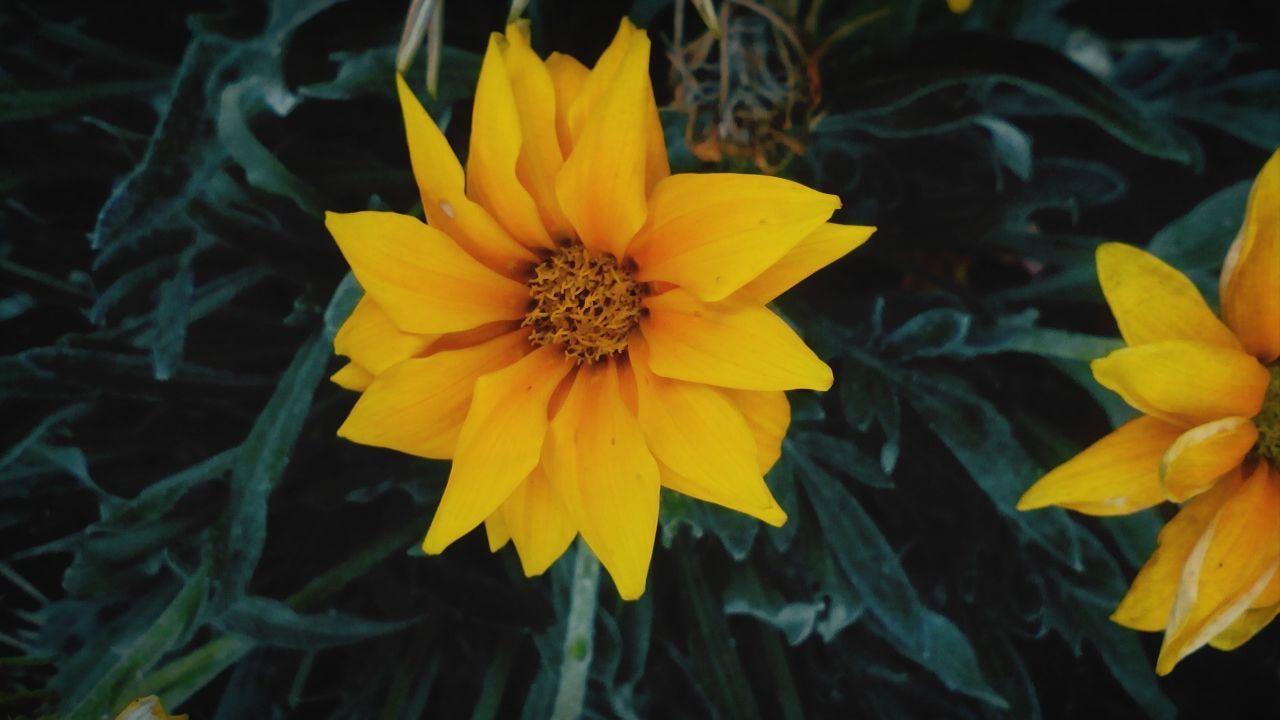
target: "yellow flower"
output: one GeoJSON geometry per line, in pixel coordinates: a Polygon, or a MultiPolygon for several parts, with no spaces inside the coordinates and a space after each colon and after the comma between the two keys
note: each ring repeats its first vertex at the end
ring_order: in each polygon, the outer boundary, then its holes
{"type": "Polygon", "coordinates": [[[654,543],[661,486],[781,525],[786,518],[761,477],[777,460],[790,415],[785,389],[829,389],[833,373],[765,303],[866,240],[873,228],[827,224],[840,200],[784,179],[734,174],[670,174],[648,71],[650,43],[645,33],[625,21],[593,70],[564,55],[535,56],[522,24],[491,37],[477,84],[466,173],[440,132],[401,78],[398,82],[411,159],[428,221],[387,212],[329,213],[325,221],[366,294],[335,338],[335,351],[352,359],[332,380],[363,393],[338,434],[353,441],[454,463],[423,548],[437,554],[483,521],[493,550],[512,540],[527,575],[541,574],[580,533],[628,600],[642,595],[654,543]]]}
{"type": "Polygon", "coordinates": [[[1146,252],[1114,242],[1100,246],[1097,259],[1099,281],[1127,346],[1092,364],[1095,379],[1145,415],[1127,423],[1041,479],[1018,502],[1021,510],[1057,505],[1093,515],[1128,514],[1169,500],[1183,505],[1158,536],[1158,548],[1143,567],[1111,619],[1136,630],[1165,632],[1156,672],[1166,674],[1185,656],[1206,644],[1225,650],[1241,645],[1280,614],[1280,392],[1280,150],[1265,165],[1252,190],[1243,226],[1228,256],[1221,284],[1222,320],[1215,316],[1186,276],[1146,252]]]}

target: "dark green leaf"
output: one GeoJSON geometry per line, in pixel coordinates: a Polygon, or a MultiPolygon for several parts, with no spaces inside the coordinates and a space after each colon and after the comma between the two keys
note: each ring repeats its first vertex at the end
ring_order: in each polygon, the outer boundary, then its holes
{"type": "Polygon", "coordinates": [[[830,75],[840,79],[829,92],[837,112],[856,107],[865,112],[885,112],[951,85],[995,81],[1008,82],[1027,92],[1053,99],[1134,148],[1155,157],[1186,163],[1193,157],[1190,150],[1147,109],[1086,72],[1083,68],[1044,46],[977,32],[925,37],[897,54],[844,68],[830,75]]]}
{"type": "Polygon", "coordinates": [[[246,636],[258,644],[310,651],[354,643],[373,637],[401,630],[415,623],[417,618],[391,622],[371,620],[332,611],[320,614],[301,614],[281,601],[255,596],[243,596],[214,621],[224,631],[246,636]]]}
{"type": "Polygon", "coordinates": [[[231,476],[231,498],[224,526],[225,543],[221,550],[215,583],[223,603],[228,603],[244,593],[261,554],[266,532],[267,499],[283,472],[310,410],[312,396],[326,368],[330,353],[329,345],[317,335],[305,342],[282,377],[275,392],[237,453],[231,476]]]}

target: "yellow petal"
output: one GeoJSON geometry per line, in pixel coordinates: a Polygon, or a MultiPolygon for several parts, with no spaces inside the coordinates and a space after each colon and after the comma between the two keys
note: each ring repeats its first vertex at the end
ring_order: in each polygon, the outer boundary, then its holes
{"type": "Polygon", "coordinates": [[[1260,462],[1244,482],[1231,488],[1231,493],[1193,549],[1185,564],[1156,667],[1157,674],[1167,674],[1182,659],[1228,628],[1248,610],[1253,600],[1266,589],[1280,566],[1280,482],[1266,462],[1260,462]]]}
{"type": "Polygon", "coordinates": [[[527,355],[513,365],[481,377],[475,384],[474,396],[460,431],[450,476],[438,508],[423,544],[425,553],[437,554],[490,515],[532,471],[537,464],[547,427],[548,404],[552,393],[573,367],[559,349],[543,347],[527,355]]]}
{"type": "Polygon", "coordinates": [[[1145,631],[1160,631],[1166,627],[1178,588],[1184,566],[1194,547],[1238,482],[1238,476],[1229,482],[1225,480],[1182,506],[1178,512],[1161,530],[1157,539],[1158,547],[1138,573],[1129,590],[1111,617],[1114,622],[1133,629],[1145,631]]]}
{"type": "Polygon", "coordinates": [[[180,715],[171,715],[167,713],[159,698],[153,694],[132,701],[116,716],[115,720],[188,720],[188,716],[184,714],[180,715]]]}
{"type": "Polygon", "coordinates": [[[498,508],[484,522],[486,537],[491,552],[495,553],[507,544],[511,537],[504,518],[502,508],[498,508]]]}
{"type": "Polygon", "coordinates": [[[1234,334],[1216,317],[1192,282],[1183,274],[1153,255],[1133,246],[1113,242],[1101,244],[1096,252],[1098,280],[1126,343],[1131,346],[1168,340],[1187,340],[1239,350],[1240,346],[1234,334]]]}
{"type": "Polygon", "coordinates": [[[1280,573],[1278,573],[1258,597],[1254,599],[1250,606],[1251,609],[1267,608],[1280,602],[1280,573]]]}
{"type": "Polygon", "coordinates": [[[876,231],[874,227],[843,225],[832,223],[825,223],[805,237],[779,260],[735,292],[732,296],[733,301],[765,305],[818,270],[835,261],[864,243],[876,231]]]}
{"type": "Polygon", "coordinates": [[[622,599],[635,599],[643,594],[657,527],[660,490],[658,466],[646,445],[639,423],[626,406],[620,391],[618,372],[613,359],[580,368],[560,410],[551,423],[550,440],[544,458],[544,468],[584,539],[611,575],[622,599]]]}
{"type": "Polygon", "coordinates": [[[1239,247],[1233,249],[1235,260],[1220,288],[1223,317],[1239,337],[1246,351],[1269,363],[1280,357],[1280,149],[1270,158],[1260,173],[1252,189],[1238,243],[1239,247]]]}
{"type": "Polygon", "coordinates": [[[1186,428],[1230,416],[1252,417],[1259,412],[1270,378],[1268,371],[1256,359],[1239,351],[1187,341],[1163,341],[1118,350],[1091,364],[1094,377],[1100,384],[1117,393],[1131,406],[1145,413],[1186,428]]]}
{"type": "MultiPolygon", "coordinates": [[[[583,133],[590,119],[598,110],[625,61],[633,40],[638,31],[628,18],[623,17],[613,39],[597,60],[595,65],[582,77],[570,103],[565,104],[566,120],[571,138],[575,142],[583,133]]],[[[579,73],[575,69],[570,71],[575,76],[579,73]]]]}
{"type": "MultiPolygon", "coordinates": [[[[554,247],[541,218],[533,198],[517,177],[517,164],[522,155],[524,126],[505,58],[507,39],[499,34],[492,32],[482,66],[475,95],[467,168],[467,195],[487,209],[510,234],[525,245],[549,248],[554,247]]],[[[524,108],[529,113],[537,108],[524,108]]]]}
{"type": "Polygon", "coordinates": [[[657,183],[649,200],[649,217],[629,251],[638,264],[637,279],[665,281],[679,285],[706,302],[723,299],[777,263],[810,234],[823,225],[840,205],[840,199],[778,177],[724,173],[678,174],[657,183]]]}
{"type": "Polygon", "coordinates": [[[334,350],[336,354],[348,357],[375,376],[405,359],[424,352],[439,336],[434,334],[417,334],[404,332],[397,328],[390,318],[367,293],[361,299],[336,334],[334,340],[334,350]]]}
{"type": "MultiPolygon", "coordinates": [[[[1209,644],[1216,649],[1226,651],[1233,650],[1241,646],[1273,621],[1280,612],[1280,603],[1276,603],[1269,606],[1249,609],[1238,618],[1230,625],[1211,640],[1209,644]]],[[[1280,573],[1276,573],[1275,577],[1280,577],[1280,573]]]]}
{"type": "Polygon", "coordinates": [[[539,465],[513,492],[503,505],[504,516],[526,576],[531,577],[545,572],[569,547],[577,532],[566,507],[539,465]]]}
{"type": "Polygon", "coordinates": [[[350,362],[329,377],[330,381],[347,390],[364,391],[374,379],[374,375],[354,362],[350,362]]]}
{"type": "MultiPolygon", "coordinates": [[[[637,30],[629,19],[623,18],[613,40],[590,71],[567,56],[553,54],[548,62],[560,66],[566,75],[565,96],[568,101],[560,103],[564,107],[563,123],[558,124],[562,146],[566,157],[598,109],[622,68],[636,38],[646,39],[645,34],[637,30]]],[[[644,79],[645,116],[646,124],[643,140],[645,147],[645,190],[646,196],[657,182],[670,174],[665,141],[650,79],[646,72],[644,79]]],[[[561,85],[557,78],[557,101],[561,102],[561,85]]],[[[629,142],[640,142],[640,136],[634,136],[629,142]]]]}
{"type": "Polygon", "coordinates": [[[470,329],[486,323],[523,317],[529,301],[528,287],[496,273],[466,253],[446,235],[410,216],[384,212],[365,211],[350,214],[326,213],[326,224],[360,284],[399,329],[409,333],[432,334],[470,329]]]}
{"type": "Polygon", "coordinates": [[[426,217],[430,225],[449,236],[468,253],[491,268],[510,277],[520,277],[536,259],[534,254],[515,240],[479,205],[466,196],[463,168],[445,138],[401,76],[397,75],[397,85],[406,131],[411,163],[420,192],[426,217]]]}
{"type": "Polygon", "coordinates": [[[722,388],[721,390],[738,408],[743,415],[753,435],[756,446],[758,468],[762,475],[768,473],[781,456],[783,439],[785,439],[791,418],[790,407],[785,393],[780,391],[751,391],[722,388]]]}
{"type": "Polygon", "coordinates": [[[1160,458],[1181,433],[1180,429],[1154,418],[1140,417],[1126,423],[1043,477],[1024,493],[1016,508],[1024,511],[1055,505],[1093,515],[1125,515],[1156,505],[1164,500],[1159,480],[1160,458]]]}
{"type": "Polygon", "coordinates": [[[559,53],[552,53],[544,63],[551,77],[555,94],[556,120],[556,132],[562,157],[566,157],[571,153],[574,143],[574,135],[570,128],[569,117],[569,109],[578,98],[590,73],[588,69],[573,57],[559,53]]]}
{"type": "MultiPolygon", "coordinates": [[[[594,252],[623,256],[630,241],[645,220],[647,149],[645,139],[652,94],[648,78],[649,40],[643,31],[634,31],[621,62],[607,87],[602,89],[599,99],[591,104],[591,110],[557,179],[556,189],[561,208],[576,229],[580,240],[594,252]]],[[[595,78],[594,70],[575,107],[582,102],[595,78]]]]}
{"type": "Polygon", "coordinates": [[[638,418],[649,448],[660,464],[672,472],[663,474],[663,484],[681,493],[753,516],[775,526],[781,526],[787,518],[764,482],[757,460],[756,444],[749,426],[736,406],[714,388],[655,376],[647,368],[645,358],[647,354],[643,341],[637,339],[630,347],[638,400],[638,418]]]}
{"type": "Polygon", "coordinates": [[[532,51],[525,23],[513,23],[507,27],[506,65],[516,106],[519,110],[522,136],[517,175],[533,200],[551,239],[572,237],[572,226],[561,210],[555,192],[555,179],[563,165],[565,153],[561,149],[557,128],[557,92],[547,65],[532,51]]]}
{"type": "Polygon", "coordinates": [[[453,457],[460,430],[472,400],[472,392],[478,378],[506,367],[517,361],[528,349],[523,332],[512,332],[472,347],[433,354],[427,357],[407,360],[387,370],[370,384],[338,431],[338,435],[361,444],[387,448],[426,458],[445,459],[453,457]]]}
{"type": "Polygon", "coordinates": [[[1257,441],[1258,431],[1249,418],[1229,417],[1192,428],[1181,435],[1164,454],[1160,463],[1160,479],[1167,498],[1180,503],[1212,486],[1220,477],[1237,467],[1257,441]]]}
{"type": "Polygon", "coordinates": [[[828,389],[834,380],[831,369],[811,351],[788,325],[768,309],[757,306],[736,306],[703,303],[682,290],[677,289],[646,299],[649,315],[641,320],[640,327],[649,348],[650,369],[657,375],[674,379],[749,390],[828,389]]]}

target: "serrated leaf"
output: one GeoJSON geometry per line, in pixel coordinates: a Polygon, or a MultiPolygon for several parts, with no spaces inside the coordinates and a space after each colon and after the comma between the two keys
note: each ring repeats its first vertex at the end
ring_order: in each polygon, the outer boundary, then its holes
{"type": "Polygon", "coordinates": [[[832,478],[820,472],[803,473],[804,484],[824,535],[835,559],[899,652],[933,672],[946,687],[998,707],[1005,707],[1005,701],[987,684],[976,664],[976,656],[966,637],[946,618],[923,606],[891,546],[862,506],[832,478]]]}
{"type": "Polygon", "coordinates": [[[315,614],[301,614],[282,601],[256,596],[245,596],[240,598],[215,620],[216,624],[225,631],[245,636],[262,645],[310,651],[345,645],[401,630],[417,622],[417,618],[391,622],[372,620],[333,611],[315,614]]]}
{"type": "Polygon", "coordinates": [[[189,267],[183,267],[159,288],[154,319],[155,332],[151,341],[151,352],[155,379],[163,381],[172,378],[176,368],[181,361],[185,344],[189,310],[194,292],[194,275],[189,267]]]}
{"type": "Polygon", "coordinates": [[[223,527],[223,544],[219,550],[215,581],[221,602],[227,603],[243,594],[256,567],[266,539],[267,498],[283,473],[309,412],[313,394],[326,368],[330,352],[328,345],[316,334],[301,346],[238,452],[232,471],[230,501],[223,527]]]}
{"type": "Polygon", "coordinates": [[[100,211],[91,238],[91,246],[100,252],[95,264],[99,266],[121,249],[163,226],[196,195],[221,160],[217,154],[207,152],[207,126],[203,120],[206,106],[205,87],[207,76],[214,64],[226,56],[227,46],[206,36],[193,41],[187,50],[173,82],[173,88],[142,160],[116,187],[100,211]]]}
{"type": "MultiPolygon", "coordinates": [[[[218,103],[219,110],[215,120],[218,138],[230,157],[244,169],[246,179],[252,187],[292,199],[304,213],[313,216],[320,215],[322,204],[316,191],[286,167],[257,137],[250,128],[249,118],[256,112],[271,108],[276,90],[269,82],[261,78],[253,77],[233,83],[222,90],[218,103]]],[[[291,107],[291,103],[274,108],[278,114],[286,114],[291,107]]]]}
{"type": "Polygon", "coordinates": [[[824,610],[824,603],[816,601],[789,602],[771,587],[764,587],[754,569],[745,565],[737,569],[724,593],[724,612],[728,615],[744,615],[753,617],[781,631],[790,645],[797,646],[812,634],[820,613],[824,610]]]}
{"type": "Polygon", "coordinates": [[[904,360],[919,357],[929,357],[947,354],[964,343],[973,320],[969,314],[950,308],[934,308],[920,313],[908,320],[884,338],[884,345],[888,350],[904,360]]]}
{"type": "Polygon", "coordinates": [[[899,646],[909,655],[925,646],[925,629],[921,621],[923,608],[894,551],[875,523],[856,500],[833,477],[811,464],[801,473],[802,483],[826,541],[838,565],[866,603],[868,608],[886,627],[899,646]]]}
{"type": "Polygon", "coordinates": [[[1194,280],[1212,307],[1217,305],[1217,291],[1218,271],[1230,245],[1240,230],[1248,197],[1253,184],[1253,180],[1244,180],[1213,194],[1182,216],[1157,232],[1146,249],[1185,273],[1194,280]]]}
{"type": "Polygon", "coordinates": [[[1018,512],[1015,507],[1019,496],[1043,473],[1018,442],[1007,419],[988,401],[969,390],[957,380],[935,376],[916,375],[911,382],[904,385],[911,405],[991,500],[998,512],[1025,536],[1043,547],[1070,567],[1081,567],[1075,528],[1063,511],[1056,509],[1042,510],[1032,514],[1018,512]]]}
{"type": "Polygon", "coordinates": [[[66,714],[67,720],[98,720],[102,717],[109,717],[127,702],[126,691],[130,683],[155,665],[192,624],[196,623],[208,591],[208,581],[205,569],[201,567],[185,584],[180,592],[147,630],[121,650],[112,667],[83,698],[76,702],[66,714]]]}
{"type": "Polygon", "coordinates": [[[983,116],[974,121],[991,132],[996,157],[1020,179],[1025,181],[1031,178],[1032,170],[1031,139],[1022,131],[1012,124],[994,116],[983,116]]]}
{"type": "Polygon", "coordinates": [[[713,718],[731,718],[735,720],[749,720],[760,717],[757,704],[720,604],[715,601],[703,575],[696,567],[691,549],[686,543],[675,556],[686,601],[686,629],[688,646],[698,673],[700,689],[711,705],[708,709],[713,718]]]}
{"type": "Polygon", "coordinates": [[[1108,133],[1137,150],[1156,157],[1188,164],[1193,154],[1169,127],[1138,103],[1116,91],[1058,53],[1044,46],[996,35],[968,32],[923,37],[897,52],[838,69],[823,76],[839,79],[824,86],[824,98],[829,98],[836,112],[848,113],[852,107],[877,114],[905,105],[951,85],[994,81],[1010,83],[1027,92],[1055,100],[1065,108],[1086,117],[1108,133]]]}
{"type": "Polygon", "coordinates": [[[94,527],[101,530],[118,529],[161,518],[188,492],[198,485],[219,478],[233,467],[239,448],[220,453],[186,469],[150,484],[135,497],[129,500],[110,500],[104,503],[101,509],[102,519],[94,527]]]}
{"type": "Polygon", "coordinates": [[[870,487],[888,489],[894,486],[893,480],[886,474],[877,461],[866,454],[849,440],[815,432],[801,432],[796,434],[793,443],[788,443],[797,453],[792,459],[801,469],[810,470],[813,463],[820,463],[862,483],[870,487]]]}

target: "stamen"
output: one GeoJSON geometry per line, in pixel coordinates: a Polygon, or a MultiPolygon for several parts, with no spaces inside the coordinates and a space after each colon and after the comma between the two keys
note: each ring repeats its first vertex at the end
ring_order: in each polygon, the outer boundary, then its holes
{"type": "Polygon", "coordinates": [[[631,270],[612,256],[592,256],[580,242],[575,240],[561,244],[535,268],[529,281],[531,306],[521,326],[531,328],[530,341],[536,345],[556,345],[579,363],[591,363],[626,350],[627,339],[638,323],[641,314],[642,286],[634,280],[631,270]]]}
{"type": "Polygon", "coordinates": [[[1280,467],[1280,365],[1270,366],[1271,380],[1264,399],[1262,409],[1253,421],[1259,432],[1257,447],[1258,454],[1268,459],[1275,467],[1280,467]]]}

